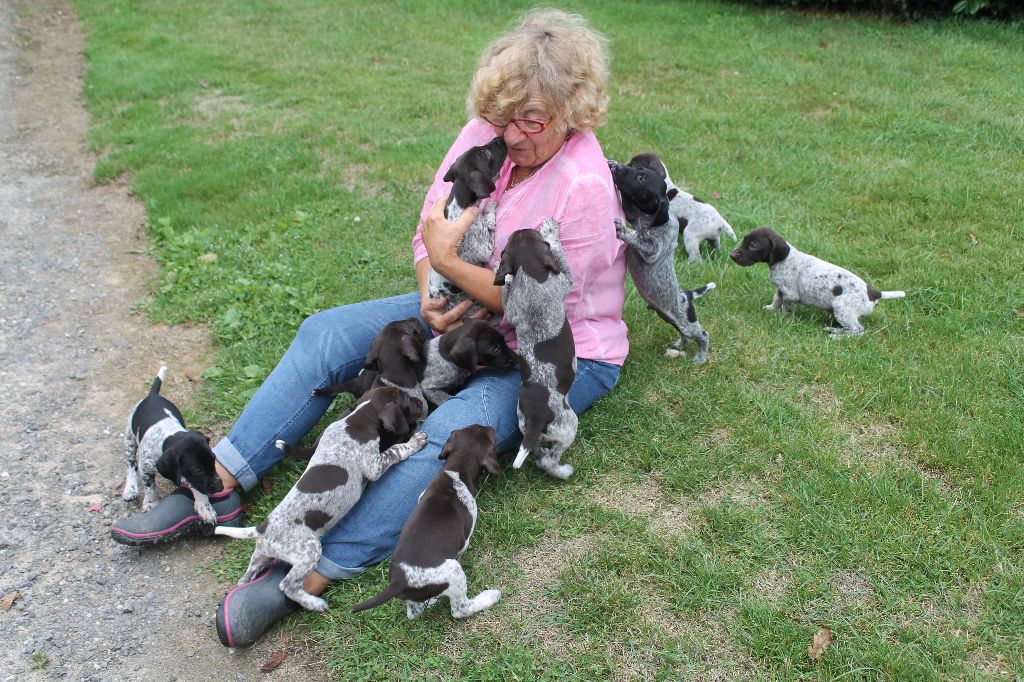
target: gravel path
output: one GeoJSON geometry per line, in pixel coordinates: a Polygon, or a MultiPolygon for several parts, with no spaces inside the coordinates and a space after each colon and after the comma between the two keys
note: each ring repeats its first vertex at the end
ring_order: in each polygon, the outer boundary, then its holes
{"type": "Polygon", "coordinates": [[[221,545],[208,538],[142,551],[115,544],[109,539],[109,523],[133,511],[119,497],[123,481],[120,436],[127,411],[145,390],[161,361],[171,366],[163,394],[185,405],[211,355],[207,333],[201,329],[156,327],[132,310],[156,271],[146,252],[143,209],[121,182],[95,188],[90,182],[94,159],[84,144],[88,121],[81,94],[85,68],[82,29],[70,8],[54,0],[0,0],[0,269],[0,631],[0,680],[65,678],[87,680],[167,680],[318,679],[324,671],[293,643],[286,663],[268,675],[258,670],[282,644],[281,631],[274,631],[252,650],[231,654],[219,644],[212,623],[218,601],[230,585],[197,568],[220,556],[221,545]]]}

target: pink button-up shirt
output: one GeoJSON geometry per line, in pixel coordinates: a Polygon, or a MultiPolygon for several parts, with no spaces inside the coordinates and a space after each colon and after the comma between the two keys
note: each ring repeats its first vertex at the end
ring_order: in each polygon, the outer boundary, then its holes
{"type": "MultiPolygon", "coordinates": [[[[495,268],[512,232],[523,228],[538,229],[544,218],[553,217],[559,224],[560,240],[572,273],[572,288],[565,301],[565,311],[573,333],[577,357],[622,365],[628,352],[627,329],[622,317],[625,294],[625,247],[616,237],[613,220],[623,214],[605,157],[598,141],[592,132],[573,134],[555,155],[527,180],[506,191],[511,175],[511,162],[506,158],[491,199],[497,202],[496,215],[495,247],[487,267],[495,268]]],[[[427,256],[421,235],[423,221],[437,198],[449,195],[452,184],[441,180],[456,158],[469,148],[490,141],[495,136],[492,126],[479,119],[472,119],[463,129],[444,159],[425,198],[419,224],[412,241],[415,263],[427,256]]],[[[515,331],[504,317],[497,326],[513,349],[517,348],[515,331]]]]}

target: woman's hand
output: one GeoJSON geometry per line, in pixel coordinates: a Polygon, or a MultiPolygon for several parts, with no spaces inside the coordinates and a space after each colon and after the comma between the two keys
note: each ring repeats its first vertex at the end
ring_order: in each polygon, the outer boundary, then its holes
{"type": "MultiPolygon", "coordinates": [[[[442,196],[433,205],[423,222],[421,233],[422,242],[427,251],[428,258],[435,271],[444,276],[448,276],[447,265],[458,258],[458,248],[465,233],[477,216],[479,210],[475,205],[467,209],[457,220],[449,222],[445,217],[444,212],[446,197],[442,196]]],[[[426,320],[426,312],[422,313],[426,320]]]]}
{"type": "MultiPolygon", "coordinates": [[[[473,304],[473,300],[465,300],[446,312],[444,309],[447,303],[447,297],[433,298],[423,297],[421,305],[420,313],[426,323],[432,328],[443,334],[456,328],[463,323],[463,317],[473,304]]],[[[487,308],[482,308],[468,317],[487,319],[493,315],[487,308]]]]}

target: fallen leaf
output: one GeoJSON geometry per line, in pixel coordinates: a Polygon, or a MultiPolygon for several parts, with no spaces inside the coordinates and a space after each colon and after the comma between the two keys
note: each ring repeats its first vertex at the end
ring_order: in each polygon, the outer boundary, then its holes
{"type": "Polygon", "coordinates": [[[185,375],[188,381],[193,383],[197,381],[197,379],[192,375],[186,372],[185,375]]]}
{"type": "Polygon", "coordinates": [[[209,87],[207,83],[205,81],[201,80],[200,79],[199,84],[202,88],[207,88],[209,87]]]}
{"type": "Polygon", "coordinates": [[[88,512],[97,512],[101,510],[102,506],[99,504],[91,504],[87,509],[88,512]]]}
{"type": "Polygon", "coordinates": [[[843,225],[840,225],[837,230],[837,234],[841,233],[843,231],[844,227],[843,225]]]}
{"type": "Polygon", "coordinates": [[[742,150],[740,150],[735,153],[735,159],[739,160],[740,159],[742,158],[743,154],[742,150]]]}
{"type": "Polygon", "coordinates": [[[281,642],[281,646],[287,648],[290,642],[290,636],[286,635],[282,637],[281,642]]]}
{"type": "Polygon", "coordinates": [[[828,47],[828,43],[824,41],[820,41],[819,43],[819,47],[823,49],[829,48],[828,47]]]}
{"type": "Polygon", "coordinates": [[[678,350],[671,348],[667,348],[664,352],[664,357],[677,358],[684,354],[678,350]]]}
{"type": "Polygon", "coordinates": [[[272,482],[266,477],[264,477],[261,482],[261,486],[263,491],[267,493],[271,492],[272,488],[272,482]]]}
{"type": "Polygon", "coordinates": [[[973,245],[976,246],[978,245],[979,241],[976,236],[972,233],[969,235],[973,245]]]}
{"type": "Polygon", "coordinates": [[[721,194],[720,193],[716,191],[712,191],[710,195],[712,199],[716,200],[721,198],[721,194]]]}
{"type": "Polygon", "coordinates": [[[825,651],[834,641],[830,628],[824,626],[812,637],[812,644],[808,649],[808,654],[812,661],[816,662],[821,659],[825,651]]]}
{"type": "Polygon", "coordinates": [[[1019,318],[1024,318],[1024,310],[1020,310],[1016,313],[1019,318]]]}
{"type": "Polygon", "coordinates": [[[272,653],[270,659],[261,666],[260,671],[266,673],[271,672],[280,666],[288,656],[287,652],[283,650],[277,650],[272,653]]]}
{"type": "Polygon", "coordinates": [[[209,263],[215,262],[218,258],[218,254],[212,252],[203,254],[197,257],[197,260],[204,262],[209,263]]]}
{"type": "Polygon", "coordinates": [[[12,607],[14,603],[21,595],[20,591],[13,591],[0,598],[0,610],[7,611],[12,607]]]}

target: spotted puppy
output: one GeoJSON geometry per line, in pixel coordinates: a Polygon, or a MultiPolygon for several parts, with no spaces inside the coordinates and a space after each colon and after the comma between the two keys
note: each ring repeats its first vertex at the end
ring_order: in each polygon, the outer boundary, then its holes
{"type": "Polygon", "coordinates": [[[472,425],[452,433],[438,457],[446,462],[421,496],[417,505],[403,527],[390,563],[388,586],[374,597],[353,607],[351,612],[359,612],[379,606],[392,598],[403,598],[406,602],[408,619],[415,619],[442,596],[449,598],[452,617],[464,618],[494,605],[500,599],[500,590],[488,589],[471,599],[467,595],[467,580],[459,559],[468,547],[477,520],[476,483],[483,469],[496,476],[502,473],[496,459],[496,435],[494,429],[479,425],[472,425]]]}
{"type": "Polygon", "coordinates": [[[442,405],[450,396],[445,390],[459,385],[480,366],[504,370],[511,369],[516,364],[516,354],[508,347],[502,334],[487,322],[480,319],[468,319],[458,327],[440,336],[432,338],[426,345],[426,366],[422,382],[423,393],[433,405],[442,405]]]}
{"type": "MultiPolygon", "coordinates": [[[[454,183],[446,206],[446,218],[450,221],[457,220],[466,209],[493,194],[497,177],[507,154],[507,147],[503,137],[495,137],[489,143],[471,148],[458,157],[442,180],[454,183]]],[[[461,260],[484,267],[493,252],[496,204],[490,201],[465,232],[458,249],[458,255],[461,260]]],[[[446,311],[469,298],[460,288],[432,269],[429,273],[428,288],[430,298],[447,297],[446,311]]],[[[478,309],[478,305],[467,311],[467,316],[478,309]]]]}
{"type": "Polygon", "coordinates": [[[861,335],[865,331],[858,318],[872,312],[878,300],[905,297],[904,291],[879,291],[869,286],[860,278],[849,271],[798,250],[770,228],[760,227],[747,234],[739,246],[730,253],[732,260],[743,267],[763,262],[769,265],[770,280],[777,288],[772,303],[765,306],[766,310],[783,309],[787,312],[792,312],[796,303],[832,312],[838,327],[824,327],[832,335],[861,335]]]}
{"type": "Polygon", "coordinates": [[[697,319],[693,301],[715,287],[713,282],[695,290],[680,290],[676,274],[674,259],[678,230],[676,219],[670,214],[665,182],[654,170],[623,165],[613,161],[610,165],[614,183],[619,190],[625,217],[633,224],[634,230],[619,219],[615,220],[616,236],[627,244],[626,264],[638,293],[662,318],[676,329],[681,336],[672,345],[679,349],[685,341],[694,341],[698,347],[692,360],[694,364],[706,363],[709,340],[709,336],[697,319]]]}
{"type": "Polygon", "coordinates": [[[321,559],[322,549],[320,540],[358,501],[368,481],[375,481],[390,467],[422,449],[427,440],[426,433],[416,432],[408,442],[394,445],[381,452],[379,446],[382,435],[385,431],[402,438],[413,430],[420,409],[416,401],[394,387],[381,387],[368,392],[351,413],[327,427],[307,468],[288,494],[261,524],[251,528],[217,527],[214,533],[235,538],[256,538],[256,545],[247,571],[239,581],[239,585],[250,582],[274,559],[282,559],[292,567],[278,586],[285,595],[307,609],[322,612],[327,608],[326,601],[303,590],[304,580],[321,559]]]}
{"type": "Polygon", "coordinates": [[[186,429],[182,415],[174,403],[158,395],[168,368],[161,366],[152,384],[148,395],[134,406],[128,418],[124,436],[124,448],[126,463],[126,479],[123,495],[123,500],[132,501],[138,497],[138,475],[141,470],[145,492],[142,504],[143,512],[151,510],[160,498],[155,479],[156,472],[179,486],[183,481],[189,486],[195,499],[194,508],[200,519],[207,524],[215,524],[218,517],[207,496],[223,491],[223,485],[215,469],[215,457],[209,445],[209,438],[200,432],[186,429]]]}
{"type": "Polygon", "coordinates": [[[567,395],[575,377],[576,363],[574,340],[564,309],[564,301],[571,288],[571,274],[560,244],[557,222],[550,218],[544,220],[539,230],[521,229],[512,234],[504,250],[496,273],[495,284],[500,286],[506,319],[516,328],[522,385],[518,403],[518,423],[524,439],[512,467],[520,468],[528,455],[532,454],[537,467],[558,478],[566,479],[574,473],[572,465],[559,463],[562,455],[575,439],[579,420],[568,404],[567,395]]]}
{"type": "MultiPolygon", "coordinates": [[[[424,328],[415,317],[388,323],[376,336],[364,361],[364,367],[357,376],[345,382],[312,390],[312,396],[331,396],[350,392],[357,400],[373,388],[384,386],[392,386],[408,394],[420,403],[422,410],[420,419],[425,418],[428,407],[422,388],[422,383],[427,363],[424,328]]],[[[283,449],[287,454],[298,459],[308,459],[315,452],[316,444],[311,447],[289,445],[283,449]]],[[[386,441],[385,448],[394,443],[386,441]]]]}
{"type": "Polygon", "coordinates": [[[669,201],[669,212],[679,222],[679,232],[683,238],[683,244],[691,263],[701,262],[700,244],[708,240],[715,252],[721,249],[720,239],[723,232],[735,242],[737,237],[731,227],[713,206],[679,188],[672,182],[665,165],[658,156],[652,153],[644,153],[633,157],[627,165],[637,168],[648,168],[655,171],[666,183],[666,194],[669,201]]]}

